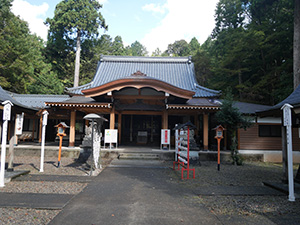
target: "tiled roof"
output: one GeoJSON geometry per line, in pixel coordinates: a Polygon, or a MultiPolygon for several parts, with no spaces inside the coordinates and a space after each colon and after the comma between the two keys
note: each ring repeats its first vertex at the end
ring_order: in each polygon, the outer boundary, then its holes
{"type": "Polygon", "coordinates": [[[257,104],[242,102],[234,102],[233,105],[234,107],[238,108],[241,113],[246,114],[254,114],[259,111],[266,110],[270,109],[272,106],[257,104]]]}
{"type": "Polygon", "coordinates": [[[41,109],[46,107],[45,102],[61,102],[69,99],[71,98],[67,95],[53,95],[27,94],[21,94],[11,93],[12,97],[22,104],[27,106],[30,107],[41,109]]]}
{"type": "Polygon", "coordinates": [[[34,108],[32,108],[28,106],[21,103],[12,97],[9,92],[5,91],[0,85],[0,103],[1,103],[7,100],[11,101],[14,106],[17,106],[28,109],[37,110],[34,108]]]}
{"type": "Polygon", "coordinates": [[[15,104],[17,105],[21,103],[19,103],[14,99],[0,86],[0,101],[1,103],[7,100],[11,101],[15,106],[15,104]]]}
{"type": "Polygon", "coordinates": [[[93,81],[85,85],[74,88],[67,88],[67,90],[70,94],[81,95],[81,91],[92,88],[97,87],[115,80],[131,77],[131,75],[139,71],[147,76],[147,77],[163,81],[170,84],[183,89],[195,92],[194,97],[212,97],[220,95],[221,92],[202,87],[197,82],[194,74],[194,65],[189,57],[139,57],[117,56],[103,56],[100,61],[95,75],[93,81]]]}
{"type": "Polygon", "coordinates": [[[272,113],[272,112],[280,110],[283,105],[287,103],[293,106],[297,106],[298,107],[300,103],[300,84],[288,97],[279,103],[273,106],[268,109],[264,110],[260,110],[259,113],[272,113]]]}

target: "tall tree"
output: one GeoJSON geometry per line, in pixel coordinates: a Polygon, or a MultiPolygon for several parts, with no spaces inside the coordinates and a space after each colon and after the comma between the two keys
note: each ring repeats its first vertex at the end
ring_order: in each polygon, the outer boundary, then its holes
{"type": "Polygon", "coordinates": [[[102,15],[100,12],[102,5],[96,0],[62,0],[56,7],[53,19],[47,18],[46,24],[50,25],[50,35],[55,34],[59,29],[64,39],[70,39],[76,41],[76,57],[75,61],[74,82],[74,87],[77,87],[79,83],[80,56],[81,46],[81,42],[87,39],[93,38],[98,35],[99,27],[106,29],[108,28],[102,15]]]}
{"type": "Polygon", "coordinates": [[[147,51],[146,47],[141,44],[140,42],[136,41],[135,42],[131,44],[130,48],[130,52],[132,56],[146,56],[148,52],[147,51]]]}
{"type": "Polygon", "coordinates": [[[169,44],[168,46],[167,53],[172,56],[186,56],[190,55],[190,50],[189,45],[186,41],[182,39],[183,40],[176,41],[172,44],[169,44]]]}
{"type": "Polygon", "coordinates": [[[242,163],[242,158],[239,156],[237,146],[237,130],[240,128],[244,128],[245,130],[252,125],[250,118],[248,118],[242,115],[237,108],[233,106],[233,96],[230,89],[227,89],[225,96],[222,102],[221,110],[216,113],[216,116],[219,123],[226,128],[229,135],[231,139],[231,145],[230,147],[231,151],[231,155],[233,162],[233,164],[237,165],[241,165],[242,163]]]}
{"type": "Polygon", "coordinates": [[[114,39],[114,40],[111,47],[112,47],[112,55],[125,55],[125,49],[123,43],[122,37],[120,36],[116,36],[114,39]]]}
{"type": "Polygon", "coordinates": [[[158,48],[157,47],[154,51],[153,53],[152,51],[152,55],[153,57],[157,57],[161,56],[162,53],[160,49],[158,48]]]}
{"type": "Polygon", "coordinates": [[[293,27],[293,3],[289,0],[220,0],[217,6],[215,18],[216,20],[216,25],[212,34],[212,43],[207,50],[212,60],[212,76],[208,80],[208,85],[213,88],[225,90],[228,86],[232,87],[234,95],[242,100],[245,100],[267,104],[275,104],[284,98],[290,93],[292,85],[292,49],[293,27]]]}
{"type": "Polygon", "coordinates": [[[43,78],[47,77],[46,82],[47,86],[45,87],[43,92],[47,92],[59,94],[64,90],[61,83],[52,69],[51,65],[46,63],[46,60],[43,54],[44,48],[44,44],[42,40],[35,35],[31,35],[27,23],[14,15],[10,10],[11,4],[11,0],[4,0],[0,2],[0,83],[1,86],[8,90],[19,93],[41,93],[40,89],[33,90],[32,87],[33,83],[39,83],[43,78]]]}
{"type": "Polygon", "coordinates": [[[193,55],[195,55],[200,49],[200,45],[198,41],[194,36],[189,43],[190,54],[193,55]]]}
{"type": "Polygon", "coordinates": [[[293,57],[294,61],[293,62],[294,80],[294,89],[296,89],[300,83],[300,0],[295,0],[294,3],[295,4],[294,9],[294,34],[293,55],[294,53],[293,57]]]}

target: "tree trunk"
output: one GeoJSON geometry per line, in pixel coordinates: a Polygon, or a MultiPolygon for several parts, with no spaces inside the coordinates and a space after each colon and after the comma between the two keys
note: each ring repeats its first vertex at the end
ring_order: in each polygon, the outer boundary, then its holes
{"type": "Polygon", "coordinates": [[[294,50],[293,55],[293,64],[294,82],[294,89],[296,89],[300,83],[300,0],[295,0],[294,17],[294,31],[293,50],[294,50]]]}
{"type": "Polygon", "coordinates": [[[78,87],[79,83],[79,79],[80,63],[80,52],[81,50],[80,43],[81,45],[80,40],[80,30],[77,31],[77,35],[76,52],[75,66],[74,81],[74,87],[78,87]]]}

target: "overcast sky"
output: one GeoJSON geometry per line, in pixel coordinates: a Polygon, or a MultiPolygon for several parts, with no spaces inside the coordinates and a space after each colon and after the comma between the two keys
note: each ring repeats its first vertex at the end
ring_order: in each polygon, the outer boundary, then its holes
{"type": "MultiPolygon", "coordinates": [[[[104,7],[100,10],[109,27],[107,34],[114,38],[117,34],[123,38],[124,45],[128,45],[137,40],[145,45],[150,55],[158,46],[162,52],[167,49],[167,45],[177,40],[184,39],[188,42],[195,36],[201,45],[211,33],[214,27],[214,16],[216,5],[219,0],[125,0],[98,0],[104,7]]],[[[56,4],[61,0],[14,0],[12,10],[16,14],[29,23],[29,27],[31,31],[46,40],[48,28],[43,24],[47,17],[53,17],[56,4]]]]}

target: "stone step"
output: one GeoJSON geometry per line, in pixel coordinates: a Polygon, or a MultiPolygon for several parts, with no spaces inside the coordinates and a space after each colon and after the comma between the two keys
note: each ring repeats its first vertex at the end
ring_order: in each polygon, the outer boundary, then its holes
{"type": "Polygon", "coordinates": [[[121,153],[118,155],[118,159],[132,159],[149,160],[156,160],[160,159],[160,158],[158,154],[144,153],[121,153]]]}

